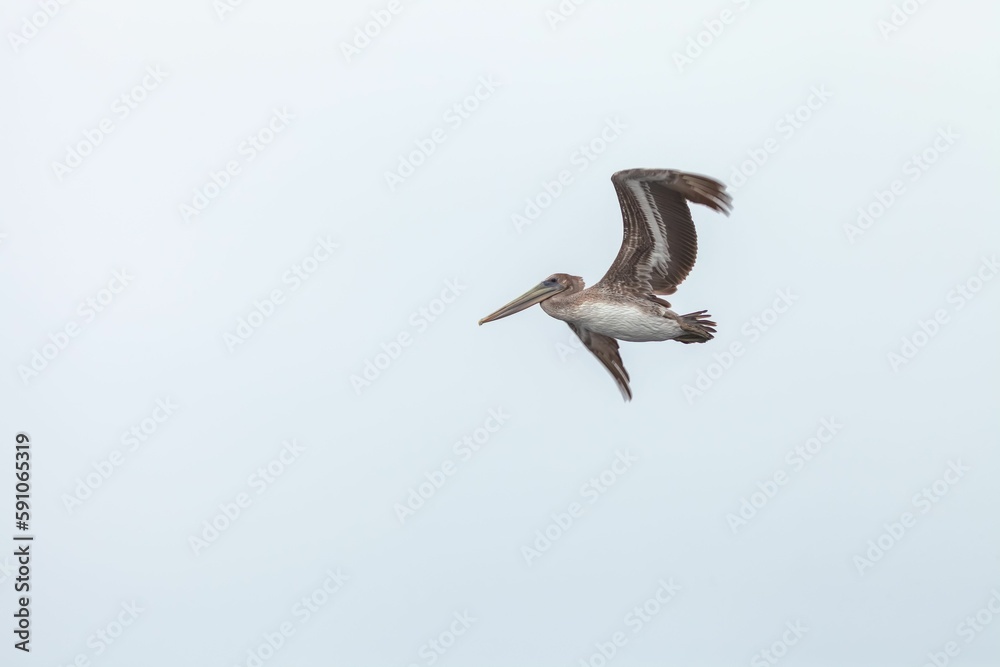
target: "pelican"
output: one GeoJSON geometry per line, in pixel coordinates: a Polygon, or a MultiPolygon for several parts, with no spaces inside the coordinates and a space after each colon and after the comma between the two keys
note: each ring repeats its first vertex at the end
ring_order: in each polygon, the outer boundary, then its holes
{"type": "Polygon", "coordinates": [[[480,325],[512,315],[537,304],[551,317],[564,321],[611,374],[626,401],[631,400],[630,378],[621,360],[618,341],[640,342],[674,340],[684,343],[704,343],[713,338],[716,324],[705,310],[679,315],[670,309],[670,303],[657,295],[672,295],[694,266],[697,249],[696,232],[687,202],[701,204],[728,215],[732,208],[732,202],[722,183],[706,176],[672,170],[639,168],[615,172],[611,179],[616,191],[622,213],[624,229],[622,245],[612,265],[600,281],[585,290],[583,278],[563,273],[553,274],[524,294],[479,321],[480,325]]]}

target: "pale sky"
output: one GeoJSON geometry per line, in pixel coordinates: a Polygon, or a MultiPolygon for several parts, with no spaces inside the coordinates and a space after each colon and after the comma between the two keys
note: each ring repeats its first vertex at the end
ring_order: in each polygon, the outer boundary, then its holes
{"type": "Polygon", "coordinates": [[[998,389],[999,269],[996,3],[914,2],[465,2],[438,0],[333,3],[188,0],[161,4],[16,0],[0,9],[3,32],[0,275],[4,468],[13,471],[17,433],[30,437],[30,518],[23,532],[12,521],[16,478],[4,474],[0,612],[7,620],[3,665],[286,665],[405,666],[610,665],[994,665],[1000,650],[998,389]],[[479,328],[476,321],[556,271],[598,281],[618,251],[622,225],[610,175],[633,166],[682,169],[724,180],[735,202],[731,218],[698,206],[699,262],[671,300],[679,313],[708,309],[719,331],[708,344],[622,343],[635,400],[625,404],[609,375],[565,327],[536,308],[479,328]],[[30,535],[30,654],[15,649],[15,535],[30,535]]]}

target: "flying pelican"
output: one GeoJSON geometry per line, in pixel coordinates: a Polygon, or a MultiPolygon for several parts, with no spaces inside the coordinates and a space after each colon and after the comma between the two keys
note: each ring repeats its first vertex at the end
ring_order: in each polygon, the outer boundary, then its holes
{"type": "Polygon", "coordinates": [[[628,374],[620,358],[618,340],[637,342],[675,340],[684,343],[702,343],[712,339],[716,325],[705,310],[679,315],[670,309],[670,303],[656,296],[673,294],[695,264],[697,249],[696,233],[687,201],[701,204],[728,215],[733,206],[723,184],[706,176],[665,169],[630,169],[614,173],[611,179],[617,193],[624,224],[623,242],[616,258],[604,277],[592,287],[585,289],[583,278],[563,273],[553,274],[526,293],[479,321],[479,325],[509,316],[538,303],[549,316],[564,321],[612,375],[626,401],[632,398],[628,374]]]}

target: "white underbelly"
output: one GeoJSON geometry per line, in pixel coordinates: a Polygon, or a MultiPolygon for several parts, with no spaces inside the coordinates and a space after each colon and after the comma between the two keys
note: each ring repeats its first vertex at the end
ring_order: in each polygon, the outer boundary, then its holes
{"type": "Polygon", "coordinates": [[[592,304],[574,314],[572,321],[580,326],[601,334],[625,341],[638,342],[670,340],[680,335],[684,332],[673,318],[654,314],[645,309],[621,304],[592,304]]]}

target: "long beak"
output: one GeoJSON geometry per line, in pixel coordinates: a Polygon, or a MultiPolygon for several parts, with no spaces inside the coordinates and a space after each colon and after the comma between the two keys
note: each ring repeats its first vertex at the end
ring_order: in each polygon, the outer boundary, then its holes
{"type": "Polygon", "coordinates": [[[553,285],[551,286],[541,283],[521,296],[507,304],[493,313],[479,320],[479,325],[506,317],[512,315],[544,300],[565,289],[562,285],[553,285]]]}

